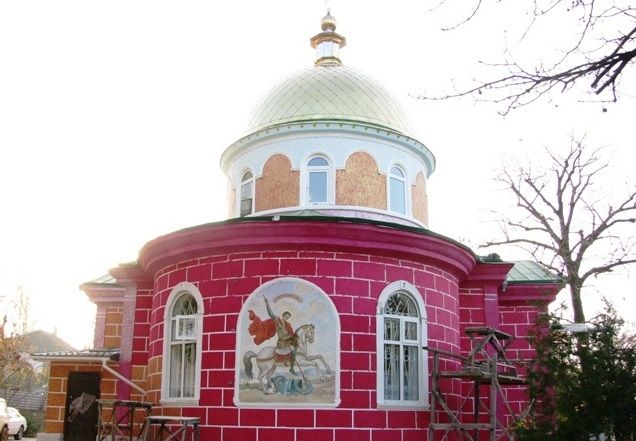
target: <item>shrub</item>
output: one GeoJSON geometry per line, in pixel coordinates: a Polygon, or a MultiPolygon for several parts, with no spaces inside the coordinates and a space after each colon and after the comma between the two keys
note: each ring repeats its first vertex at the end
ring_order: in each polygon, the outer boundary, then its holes
{"type": "Polygon", "coordinates": [[[620,333],[624,323],[608,304],[605,311],[590,321],[589,331],[581,333],[566,332],[559,316],[551,315],[539,320],[533,332],[538,357],[529,370],[530,395],[535,401],[534,409],[527,421],[516,429],[521,441],[536,441],[549,439],[557,441],[588,441],[605,437],[609,440],[624,441],[634,441],[636,432],[636,354],[633,342],[620,333]]]}
{"type": "Polygon", "coordinates": [[[27,422],[27,430],[25,433],[25,437],[36,437],[38,432],[40,432],[42,427],[43,421],[43,416],[44,416],[42,411],[30,411],[26,410],[21,412],[25,418],[27,422]]]}

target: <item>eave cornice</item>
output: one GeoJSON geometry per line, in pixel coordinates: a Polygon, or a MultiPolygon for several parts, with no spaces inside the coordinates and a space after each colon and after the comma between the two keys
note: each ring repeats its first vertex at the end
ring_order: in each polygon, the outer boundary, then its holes
{"type": "Polygon", "coordinates": [[[181,262],[215,254],[251,251],[264,251],[298,249],[303,250],[326,250],[351,253],[372,253],[398,259],[408,259],[439,266],[461,280],[466,278],[476,264],[475,258],[469,250],[450,240],[422,230],[395,228],[369,223],[348,222],[343,219],[315,220],[291,219],[252,219],[205,225],[175,232],[158,238],[146,244],[140,252],[139,263],[144,271],[153,276],[163,268],[181,262]]]}
{"type": "Polygon", "coordinates": [[[317,119],[313,120],[295,121],[266,127],[244,136],[225,149],[221,156],[220,165],[223,172],[227,174],[231,165],[241,153],[260,144],[270,143],[291,136],[342,135],[344,134],[362,136],[377,140],[381,142],[388,142],[400,145],[418,156],[427,166],[428,177],[435,171],[436,162],[435,157],[426,145],[414,138],[386,127],[372,124],[367,122],[335,119],[317,119]]]}
{"type": "Polygon", "coordinates": [[[564,283],[530,283],[513,283],[508,284],[498,297],[500,303],[536,303],[546,305],[554,301],[558,293],[563,287],[564,283]]]}

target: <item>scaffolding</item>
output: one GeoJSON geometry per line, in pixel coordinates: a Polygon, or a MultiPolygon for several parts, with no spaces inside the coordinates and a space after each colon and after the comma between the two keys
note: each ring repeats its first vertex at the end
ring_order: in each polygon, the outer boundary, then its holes
{"type": "Polygon", "coordinates": [[[529,405],[519,413],[514,413],[504,389],[511,386],[518,387],[526,384],[526,380],[520,376],[517,364],[513,363],[506,355],[506,350],[514,339],[511,335],[490,327],[468,327],[465,331],[469,339],[471,349],[467,356],[432,348],[427,348],[433,355],[431,398],[431,421],[429,427],[428,441],[448,441],[454,439],[465,441],[511,441],[515,439],[512,427],[521,420],[525,419],[529,411],[529,405]],[[458,406],[449,405],[450,394],[440,389],[440,381],[445,379],[460,380],[462,390],[467,382],[470,387],[469,392],[453,398],[459,402],[458,406]],[[487,397],[481,394],[482,386],[488,390],[487,397]]]}

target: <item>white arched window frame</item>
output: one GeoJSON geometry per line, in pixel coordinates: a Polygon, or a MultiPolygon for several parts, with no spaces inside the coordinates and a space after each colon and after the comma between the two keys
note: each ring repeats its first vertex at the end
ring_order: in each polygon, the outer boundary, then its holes
{"type": "Polygon", "coordinates": [[[387,176],[388,183],[387,184],[387,194],[388,208],[390,211],[405,215],[410,214],[409,194],[410,194],[407,176],[405,170],[401,165],[394,164],[389,167],[389,172],[387,176]]]}
{"type": "Polygon", "coordinates": [[[415,286],[405,281],[398,281],[390,284],[382,292],[378,300],[376,325],[377,333],[377,396],[378,406],[402,408],[424,408],[428,406],[428,364],[423,348],[427,343],[426,311],[421,295],[415,286]]]}
{"type": "Polygon", "coordinates": [[[241,181],[239,184],[239,190],[237,193],[237,208],[238,216],[242,217],[254,213],[255,207],[255,202],[254,198],[255,194],[255,181],[253,172],[250,170],[245,170],[241,176],[241,181]]]}
{"type": "Polygon", "coordinates": [[[164,315],[164,328],[162,374],[161,404],[198,404],[200,389],[202,336],[203,300],[196,286],[187,282],[182,282],[173,288],[167,300],[164,315]]]}
{"type": "Polygon", "coordinates": [[[335,199],[334,180],[333,163],[325,154],[314,154],[307,159],[304,163],[302,178],[302,201],[303,205],[314,205],[333,204],[335,199]]]}

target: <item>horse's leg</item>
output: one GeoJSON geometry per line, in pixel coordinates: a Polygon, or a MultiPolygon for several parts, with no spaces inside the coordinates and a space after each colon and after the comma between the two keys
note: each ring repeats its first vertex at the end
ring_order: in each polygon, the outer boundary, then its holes
{"type": "Polygon", "coordinates": [[[323,356],[319,354],[314,354],[316,355],[311,355],[306,357],[306,359],[310,361],[319,360],[322,362],[327,372],[327,374],[331,374],[331,369],[327,362],[325,360],[323,356]]]}
{"type": "Polygon", "coordinates": [[[256,357],[256,363],[259,369],[258,380],[265,395],[270,393],[270,384],[271,386],[270,378],[276,368],[276,365],[274,357],[274,346],[266,347],[261,350],[256,357]]]}
{"type": "Polygon", "coordinates": [[[264,375],[263,369],[261,367],[261,363],[257,362],[257,365],[259,369],[259,373],[257,377],[258,381],[261,386],[263,392],[266,394],[268,393],[267,389],[263,383],[263,379],[264,375]]]}
{"type": "Polygon", "coordinates": [[[315,368],[318,377],[319,377],[320,381],[324,381],[325,377],[321,374],[319,366],[317,362],[315,362],[308,357],[302,357],[300,363],[297,357],[297,363],[301,368],[304,367],[311,367],[315,368]]]}
{"type": "Polygon", "coordinates": [[[276,369],[276,363],[272,360],[271,366],[267,371],[265,374],[266,383],[267,387],[273,389],[271,390],[275,390],[273,385],[271,382],[271,377],[275,371],[276,369]]]}
{"type": "Polygon", "coordinates": [[[268,363],[269,360],[263,361],[259,361],[257,358],[257,364],[259,368],[259,372],[258,379],[264,393],[265,394],[269,394],[270,378],[274,371],[276,366],[272,359],[272,361],[268,363]]]}

